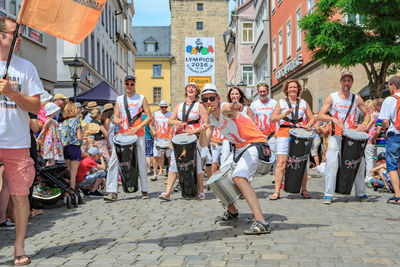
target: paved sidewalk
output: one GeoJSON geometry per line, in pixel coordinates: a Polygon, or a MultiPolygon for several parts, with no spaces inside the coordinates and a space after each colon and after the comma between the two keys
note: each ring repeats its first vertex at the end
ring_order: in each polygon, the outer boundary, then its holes
{"type": "MultiPolygon", "coordinates": [[[[271,220],[272,234],[257,236],[246,236],[241,233],[252,224],[252,215],[244,199],[238,202],[240,215],[237,221],[226,223],[214,223],[215,217],[221,215],[224,211],[212,192],[206,192],[207,200],[183,200],[178,193],[173,194],[170,202],[160,201],[157,197],[165,188],[163,179],[151,183],[149,176],[150,199],[142,200],[140,194],[119,194],[119,201],[112,203],[105,203],[102,199],[90,200],[79,208],[69,210],[63,207],[44,211],[45,213],[30,220],[26,243],[26,251],[32,258],[32,266],[224,266],[376,266],[381,265],[400,266],[400,206],[386,204],[386,200],[392,194],[381,194],[368,189],[368,193],[371,199],[371,203],[361,203],[352,196],[337,196],[333,204],[329,206],[322,204],[324,179],[312,171],[314,177],[309,180],[308,188],[313,198],[306,201],[299,195],[282,192],[280,200],[271,201],[266,198],[273,193],[272,176],[255,177],[252,183],[259,197],[263,212],[271,220]]],[[[14,234],[13,230],[1,230],[0,235],[0,265],[11,265],[12,261],[14,234]]]]}

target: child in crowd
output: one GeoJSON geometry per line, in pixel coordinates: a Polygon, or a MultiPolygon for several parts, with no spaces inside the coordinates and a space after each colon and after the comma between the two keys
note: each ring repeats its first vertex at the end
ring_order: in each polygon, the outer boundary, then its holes
{"type": "Polygon", "coordinates": [[[106,169],[104,159],[102,153],[99,149],[95,147],[91,147],[88,151],[89,157],[87,157],[80,162],[77,175],[77,183],[78,187],[84,190],[88,190],[87,193],[89,197],[101,197],[104,195],[98,191],[100,185],[105,188],[106,169]],[[96,163],[100,159],[101,164],[96,163]]]}
{"type": "Polygon", "coordinates": [[[40,152],[43,157],[43,159],[47,160],[47,165],[54,165],[56,160],[63,160],[63,147],[61,139],[61,135],[58,128],[58,123],[54,118],[57,114],[60,108],[56,104],[52,103],[48,103],[45,105],[46,119],[43,128],[37,139],[37,143],[40,144],[40,152]]]}
{"type": "Polygon", "coordinates": [[[390,180],[388,172],[386,170],[386,156],[384,152],[382,152],[376,157],[373,158],[377,160],[377,167],[373,168],[371,171],[372,178],[368,186],[371,188],[374,187],[375,192],[378,188],[384,188],[379,192],[383,192],[388,193],[393,192],[393,188],[390,180]]]}

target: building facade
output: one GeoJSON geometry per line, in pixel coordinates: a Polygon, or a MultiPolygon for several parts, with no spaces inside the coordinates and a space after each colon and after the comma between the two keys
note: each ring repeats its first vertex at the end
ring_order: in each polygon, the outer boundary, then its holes
{"type": "MultiPolygon", "coordinates": [[[[215,47],[213,47],[214,63],[215,74],[212,82],[216,84],[217,88],[225,95],[227,91],[227,84],[226,55],[224,51],[225,47],[223,37],[224,30],[227,26],[229,22],[229,13],[228,0],[170,0],[171,20],[171,51],[173,58],[171,65],[171,99],[173,107],[184,99],[184,87],[188,82],[185,75],[186,47],[185,42],[187,37],[196,37],[200,38],[205,37],[214,38],[215,42],[215,47]]],[[[197,50],[193,50],[195,54],[197,50]]],[[[210,52],[210,50],[204,52],[210,52]]]]}
{"type": "MultiPolygon", "coordinates": [[[[57,81],[56,54],[56,37],[50,35],[29,27],[23,25],[22,40],[20,51],[16,52],[16,55],[28,60],[33,63],[37,70],[44,87],[48,92],[52,92],[57,81]]],[[[0,0],[0,16],[3,17],[7,16],[17,18],[22,1],[23,0],[0,0]]]]}
{"type": "MultiPolygon", "coordinates": [[[[339,86],[340,74],[344,69],[334,67],[328,68],[322,64],[312,59],[312,53],[307,48],[304,38],[304,33],[299,26],[299,20],[307,14],[314,11],[316,1],[312,0],[270,0],[271,41],[272,77],[272,97],[276,99],[284,98],[283,87],[284,82],[289,79],[295,79],[299,80],[303,88],[302,96],[309,104],[314,112],[318,112],[322,105],[323,99],[331,93],[341,88],[339,86]]],[[[362,66],[357,66],[349,69],[354,74],[354,83],[351,92],[358,93],[368,85],[368,79],[362,66]]]]}
{"type": "Polygon", "coordinates": [[[235,9],[231,13],[230,30],[224,33],[225,49],[227,56],[228,64],[227,69],[228,85],[241,85],[242,88],[245,88],[246,94],[250,99],[255,86],[256,80],[254,76],[254,71],[252,49],[255,43],[256,34],[255,33],[254,10],[253,0],[249,0],[245,1],[237,0],[235,9]]]}
{"type": "Polygon", "coordinates": [[[147,99],[152,112],[159,109],[159,104],[161,100],[164,100],[171,104],[171,62],[172,58],[171,53],[171,26],[143,26],[141,27],[133,27],[134,40],[137,48],[137,52],[135,56],[136,90],[140,94],[144,95],[147,99]]]}
{"type": "Polygon", "coordinates": [[[74,96],[71,76],[68,65],[77,56],[79,60],[84,66],[78,85],[77,95],[90,90],[95,87],[103,81],[106,81],[110,90],[115,90],[122,94],[123,88],[123,79],[128,74],[134,74],[134,45],[132,35],[132,16],[134,13],[133,1],[128,3],[126,0],[112,0],[107,2],[103,9],[101,16],[95,28],[81,44],[76,45],[60,39],[57,40],[57,83],[55,87],[55,93],[62,93],[70,97],[74,96]]]}

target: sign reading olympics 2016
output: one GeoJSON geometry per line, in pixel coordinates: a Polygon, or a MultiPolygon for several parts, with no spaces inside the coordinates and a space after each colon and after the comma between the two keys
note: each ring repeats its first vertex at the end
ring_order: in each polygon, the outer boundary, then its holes
{"type": "Polygon", "coordinates": [[[210,76],[211,78],[211,82],[215,84],[215,38],[199,37],[185,37],[185,85],[191,80],[191,77],[195,76],[198,78],[202,76],[209,81],[210,76]]]}

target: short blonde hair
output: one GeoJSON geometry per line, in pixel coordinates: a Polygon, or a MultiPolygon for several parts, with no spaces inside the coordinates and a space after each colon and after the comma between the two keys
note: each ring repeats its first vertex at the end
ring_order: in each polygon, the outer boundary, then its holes
{"type": "Polygon", "coordinates": [[[374,108],[374,101],[370,99],[369,99],[365,101],[365,105],[369,107],[374,108]]]}
{"type": "Polygon", "coordinates": [[[77,116],[77,111],[78,111],[76,103],[68,102],[65,106],[62,112],[64,119],[67,119],[72,118],[77,116]]]}

